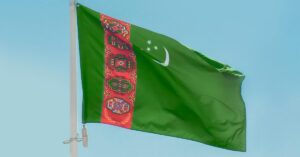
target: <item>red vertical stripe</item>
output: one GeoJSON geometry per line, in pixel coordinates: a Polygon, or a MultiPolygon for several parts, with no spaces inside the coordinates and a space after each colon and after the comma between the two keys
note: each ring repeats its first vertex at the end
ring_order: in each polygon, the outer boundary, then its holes
{"type": "Polygon", "coordinates": [[[134,53],[132,49],[132,45],[130,42],[130,24],[110,17],[105,15],[101,14],[100,19],[105,30],[105,70],[105,74],[104,97],[102,107],[101,122],[126,128],[131,128],[135,97],[136,87],[136,58],[134,53]]]}

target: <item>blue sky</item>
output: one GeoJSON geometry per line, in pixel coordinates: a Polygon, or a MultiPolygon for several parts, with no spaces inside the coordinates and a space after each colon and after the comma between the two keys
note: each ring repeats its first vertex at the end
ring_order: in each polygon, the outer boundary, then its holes
{"type": "MultiPolygon", "coordinates": [[[[227,64],[243,72],[246,76],[243,86],[243,96],[246,103],[247,115],[247,152],[243,153],[225,150],[186,140],[128,130],[100,124],[87,124],[90,140],[88,149],[79,148],[79,157],[90,157],[101,156],[118,157],[123,156],[142,157],[213,157],[217,156],[228,157],[287,157],[300,156],[300,69],[300,1],[294,0],[254,0],[250,1],[232,0],[212,0],[208,1],[198,0],[153,0],[149,1],[137,0],[80,0],[81,3],[95,10],[172,37],[212,58],[227,64]]],[[[56,0],[40,1],[28,0],[24,1],[10,0],[2,0],[0,14],[0,119],[1,129],[0,156],[64,157],[69,155],[69,146],[61,144],[63,140],[69,137],[69,16],[68,0],[56,0]]],[[[78,98],[79,106],[81,101],[80,81],[79,85],[78,98]]]]}

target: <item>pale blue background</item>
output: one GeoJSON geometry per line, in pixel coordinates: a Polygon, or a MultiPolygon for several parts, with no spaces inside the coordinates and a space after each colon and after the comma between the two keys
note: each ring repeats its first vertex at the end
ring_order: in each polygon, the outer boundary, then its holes
{"type": "MultiPolygon", "coordinates": [[[[216,60],[226,63],[243,72],[246,76],[243,86],[243,96],[246,103],[247,113],[247,152],[243,153],[220,149],[191,141],[146,133],[139,132],[98,124],[89,124],[88,129],[90,140],[90,147],[86,149],[79,147],[80,157],[119,157],[123,156],[138,157],[300,157],[300,150],[300,55],[300,0],[294,0],[190,0],[81,0],[82,3],[94,9],[115,17],[132,23],[170,36],[216,60]]],[[[65,157],[69,156],[69,146],[61,144],[63,140],[69,137],[69,17],[68,0],[1,0],[0,13],[0,138],[0,157],[65,157]]],[[[79,104],[81,101],[81,90],[79,90],[79,104]]]]}

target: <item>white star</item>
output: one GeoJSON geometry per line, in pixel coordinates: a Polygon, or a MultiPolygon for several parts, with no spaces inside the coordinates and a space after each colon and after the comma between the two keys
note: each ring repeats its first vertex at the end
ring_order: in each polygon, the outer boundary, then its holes
{"type": "Polygon", "coordinates": [[[149,47],[147,47],[147,51],[150,51],[152,49],[149,47]]]}
{"type": "Polygon", "coordinates": [[[154,46],[154,49],[157,50],[159,48],[156,46],[154,46]]]}
{"type": "Polygon", "coordinates": [[[149,40],[146,42],[150,45],[151,44],[151,40],[149,40]]]}

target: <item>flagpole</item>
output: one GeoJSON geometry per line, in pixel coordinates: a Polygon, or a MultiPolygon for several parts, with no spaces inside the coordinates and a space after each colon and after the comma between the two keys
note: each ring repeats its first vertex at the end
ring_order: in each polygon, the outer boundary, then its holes
{"type": "Polygon", "coordinates": [[[76,21],[76,0],[70,0],[70,132],[71,136],[70,141],[70,156],[73,157],[77,157],[78,155],[77,144],[78,140],[77,129],[77,83],[76,76],[77,78],[76,71],[76,21]]]}

